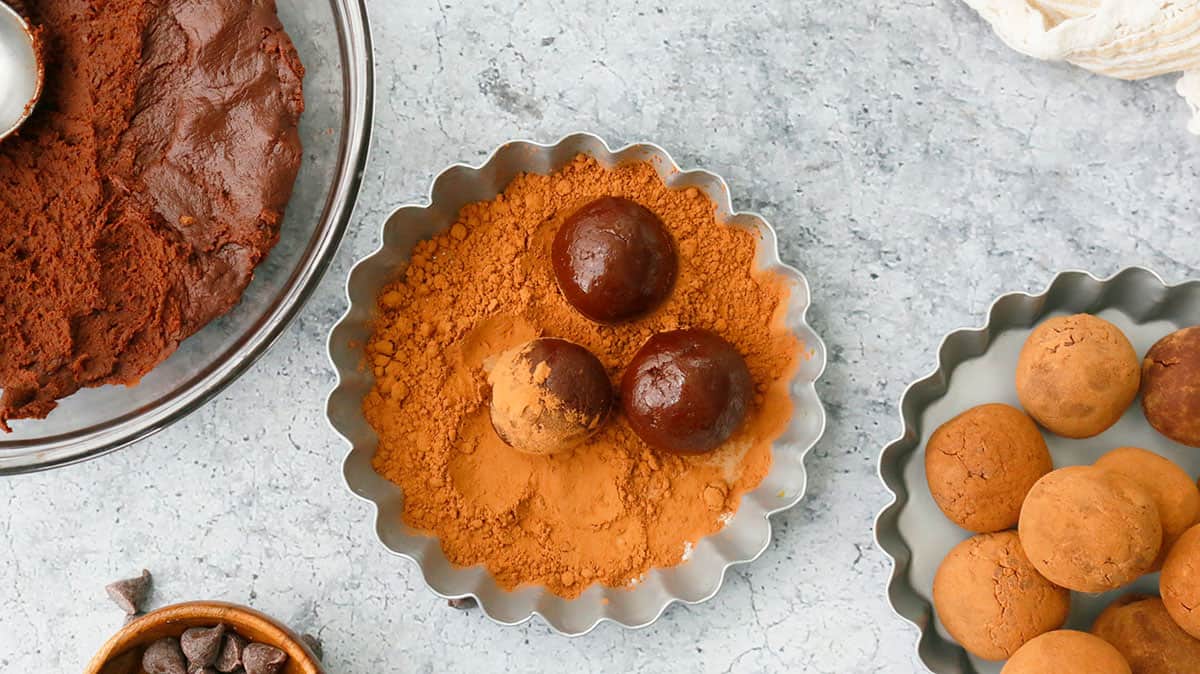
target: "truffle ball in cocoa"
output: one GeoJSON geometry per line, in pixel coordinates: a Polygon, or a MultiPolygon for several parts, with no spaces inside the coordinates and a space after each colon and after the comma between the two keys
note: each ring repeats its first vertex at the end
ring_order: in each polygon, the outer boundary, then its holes
{"type": "Polygon", "coordinates": [[[671,237],[660,218],[642,205],[628,199],[617,197],[602,197],[585,205],[566,219],[555,235],[551,252],[553,269],[559,288],[568,302],[587,318],[600,323],[615,323],[643,315],[658,306],[670,294],[677,272],[677,256],[671,237]]]}
{"type": "Polygon", "coordinates": [[[970,653],[987,660],[1002,660],[1009,657],[1028,641],[1039,635],[1063,627],[1070,609],[1070,592],[1041,577],[1025,554],[1015,531],[1004,532],[976,535],[953,548],[940,565],[933,582],[933,599],[938,618],[958,643],[970,653]]]}
{"type": "Polygon", "coordinates": [[[1138,483],[1155,500],[1163,530],[1163,543],[1158,560],[1152,570],[1158,570],[1170,548],[1182,533],[1200,520],[1200,490],[1186,471],[1169,459],[1147,450],[1135,447],[1121,447],[1108,452],[1095,462],[1095,466],[1120,473],[1138,483]]]}
{"type": "Polygon", "coordinates": [[[1142,405],[1146,418],[1153,427],[1168,438],[1189,446],[1200,447],[1200,325],[1177,331],[1163,338],[1148,350],[1142,364],[1142,405]]]}
{"type": "Polygon", "coordinates": [[[752,378],[743,357],[732,344],[714,333],[700,329],[687,329],[659,333],[650,338],[636,354],[624,373],[621,388],[622,406],[629,424],[641,439],[652,447],[682,454],[703,453],[717,448],[735,432],[744,420],[753,394],[752,378]]]}
{"type": "Polygon", "coordinates": [[[1070,438],[1085,438],[1097,435],[1117,422],[1136,397],[1140,379],[1140,370],[1136,352],[1126,336],[1113,323],[1089,314],[1053,317],[1034,328],[1019,354],[1015,382],[1020,403],[1036,421],[1055,434],[1070,438]]]}
{"type": "Polygon", "coordinates": [[[1139,484],[1119,473],[1092,466],[1072,466],[1051,472],[1039,480],[1030,491],[1022,507],[1018,529],[1022,545],[1030,560],[1042,575],[1059,586],[1081,592],[1096,593],[1120,588],[1148,572],[1157,560],[1162,540],[1162,527],[1155,501],[1139,484]]]}
{"type": "Polygon", "coordinates": [[[1129,595],[1115,601],[1096,619],[1091,632],[1114,646],[1127,660],[1135,674],[1200,674],[1200,640],[1190,636],[1173,621],[1160,598],[1155,596],[1129,595]]]}
{"type": "Polygon", "coordinates": [[[1016,526],[1025,495],[1039,479],[1053,469],[1052,459],[1044,438],[1034,422],[1022,411],[1005,404],[993,403],[971,408],[937,428],[932,435],[925,449],[926,476],[933,499],[948,518],[962,528],[979,533],[999,531],[1016,526]]]}
{"type": "Polygon", "coordinates": [[[1037,637],[1025,644],[1002,668],[1001,674],[1133,674],[1129,664],[1116,648],[1099,637],[1087,633],[1069,630],[1057,630],[1037,637]]]}
{"type": "Polygon", "coordinates": [[[1173,545],[1164,562],[1160,579],[1160,593],[1167,611],[1177,624],[1192,637],[1200,639],[1200,525],[1196,525],[1184,533],[1173,545]]]}
{"type": "Polygon", "coordinates": [[[531,454],[551,454],[564,451],[579,445],[598,430],[610,411],[613,400],[612,385],[602,364],[591,352],[579,345],[561,339],[543,338],[528,342],[501,354],[492,365],[488,378],[492,386],[490,413],[493,427],[504,442],[516,449],[531,454]]]}

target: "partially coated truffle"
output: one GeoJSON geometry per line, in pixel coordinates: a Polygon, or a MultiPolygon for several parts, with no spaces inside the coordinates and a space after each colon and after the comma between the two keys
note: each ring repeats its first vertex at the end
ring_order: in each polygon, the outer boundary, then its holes
{"type": "Polygon", "coordinates": [[[1050,318],[1033,330],[1020,352],[1016,373],[1016,388],[1021,404],[1032,417],[1047,429],[1061,436],[1072,438],[1083,438],[1095,436],[1112,426],[1136,398],[1141,377],[1137,355],[1127,337],[1112,323],[1088,314],[1050,318]]]}
{"type": "Polygon", "coordinates": [[[1170,460],[1153,452],[1134,447],[1122,447],[1113,450],[1096,461],[1095,466],[1117,472],[1135,481],[1154,499],[1163,528],[1163,545],[1153,570],[1159,568],[1169,549],[1182,533],[1200,520],[1200,490],[1189,475],[1180,467],[1170,460]]]}
{"type": "Polygon", "coordinates": [[[604,367],[594,355],[582,346],[560,339],[543,338],[531,341],[501,354],[496,360],[489,374],[492,390],[490,411],[492,424],[500,438],[515,449],[532,454],[551,454],[567,450],[579,445],[598,430],[610,411],[613,397],[612,386],[604,367]]]}
{"type": "Polygon", "coordinates": [[[1059,630],[1041,635],[1024,645],[1003,667],[1000,674],[1133,674],[1130,665],[1115,647],[1098,637],[1087,633],[1069,630],[1059,630]]]}
{"type": "Polygon", "coordinates": [[[1072,466],[1051,472],[1036,483],[1027,496],[1020,515],[1019,532],[1023,548],[1038,571],[1053,583],[1072,590],[1094,593],[1116,589],[1136,579],[1151,569],[1158,555],[1162,540],[1162,527],[1153,498],[1134,481],[1118,473],[1091,466],[1072,466]]]}
{"type": "Polygon", "coordinates": [[[964,541],[951,550],[938,569],[933,585],[934,606],[941,622],[958,643],[970,653],[987,660],[1002,660],[1009,657],[1028,641],[1039,635],[1062,627],[1067,618],[1070,606],[1070,593],[1043,578],[1025,555],[1015,531],[976,535],[964,541]]]}
{"type": "Polygon", "coordinates": [[[661,219],[647,208],[631,200],[618,197],[602,197],[587,204],[568,217],[556,233],[551,250],[552,265],[559,288],[568,302],[583,315],[597,322],[615,323],[646,314],[663,302],[673,287],[678,265],[674,244],[661,219]]]}
{"type": "Polygon", "coordinates": [[[972,408],[940,426],[932,435],[926,448],[925,461],[927,481],[934,500],[949,519],[962,528],[979,533],[999,531],[1016,526],[1025,496],[1036,481],[1053,469],[1051,457],[1044,439],[1034,422],[1023,412],[1005,404],[987,404],[972,408]]]}
{"type": "Polygon", "coordinates": [[[1178,539],[1167,555],[1160,578],[1160,594],[1168,612],[1175,622],[1186,632],[1194,638],[1200,639],[1200,524],[1191,528],[1178,539]]]}
{"type": "Polygon", "coordinates": [[[1200,325],[1177,331],[1163,338],[1148,351],[1142,363],[1142,407],[1148,422],[1158,431],[1172,440],[1194,447],[1200,447],[1200,325]]]}
{"type": "Polygon", "coordinates": [[[1093,623],[1092,633],[1114,646],[1128,662],[1134,674],[1200,674],[1200,641],[1187,634],[1173,621],[1159,597],[1128,595],[1111,604],[1093,623]]]}
{"type": "Polygon", "coordinates": [[[626,419],[636,434],[650,446],[667,451],[686,454],[703,453],[717,448],[729,438],[744,421],[753,391],[753,383],[745,361],[733,345],[714,333],[699,328],[658,333],[649,339],[632,359],[622,379],[621,400],[626,419]]]}

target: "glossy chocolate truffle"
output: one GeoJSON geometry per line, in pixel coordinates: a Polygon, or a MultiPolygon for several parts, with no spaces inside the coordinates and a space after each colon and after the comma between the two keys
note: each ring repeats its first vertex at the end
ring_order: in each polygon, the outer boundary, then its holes
{"type": "Polygon", "coordinates": [[[1183,329],[1164,337],[1148,351],[1142,364],[1142,405],[1146,418],[1155,429],[1172,440],[1194,447],[1200,447],[1200,326],[1183,329]]]}
{"type": "Polygon", "coordinates": [[[1002,667],[1001,674],[1133,674],[1129,664],[1116,648],[1099,637],[1087,633],[1069,630],[1057,630],[1040,636],[1027,643],[1002,667]]]}
{"type": "Polygon", "coordinates": [[[1120,588],[1148,572],[1158,557],[1162,540],[1162,527],[1153,498],[1133,480],[1119,473],[1092,466],[1072,466],[1051,472],[1036,483],[1027,496],[1020,515],[1019,532],[1022,545],[1030,560],[1042,575],[1055,584],[1080,592],[1097,593],[1120,588]]]}
{"type": "Polygon", "coordinates": [[[945,515],[958,526],[977,533],[993,532],[1011,528],[1017,524],[1022,504],[1027,493],[1038,480],[1053,469],[1051,457],[1044,438],[1034,422],[1025,413],[1008,405],[996,403],[977,406],[950,420],[935,430],[926,447],[925,456],[926,476],[932,496],[945,515]]]}
{"type": "Polygon", "coordinates": [[[1200,490],[1189,475],[1179,466],[1170,460],[1153,452],[1135,447],[1122,447],[1110,451],[1095,462],[1095,466],[1120,473],[1138,483],[1155,501],[1163,528],[1163,545],[1158,560],[1152,570],[1159,569],[1171,546],[1185,531],[1200,520],[1200,490]]]}
{"type": "Polygon", "coordinates": [[[938,617],[946,629],[963,648],[981,658],[994,661],[1008,658],[1027,642],[1038,635],[1063,627],[1070,609],[1070,592],[1042,578],[1026,556],[1015,531],[976,535],[953,548],[939,567],[933,583],[933,598],[938,617]]]}
{"type": "Polygon", "coordinates": [[[1137,396],[1140,374],[1137,354],[1126,336],[1112,323],[1088,313],[1071,316],[1058,316],[1045,321],[1032,331],[1019,354],[1015,384],[1021,404],[1036,421],[1055,434],[1070,438],[1085,438],[1097,435],[1115,424],[1137,396]]]}
{"type": "Polygon", "coordinates": [[[743,357],[730,343],[714,333],[699,328],[659,333],[650,338],[634,357],[625,372],[621,388],[622,406],[629,424],[641,439],[653,447],[667,451],[689,454],[711,451],[726,441],[743,422],[753,394],[752,379],[743,357]]]}
{"type": "Polygon", "coordinates": [[[1134,674],[1200,674],[1200,640],[1191,637],[1173,621],[1160,598],[1153,596],[1128,595],[1114,602],[1096,619],[1091,632],[1114,646],[1127,660],[1134,674]]]}
{"type": "Polygon", "coordinates": [[[1160,592],[1168,613],[1181,628],[1194,638],[1200,639],[1200,523],[1187,531],[1174,543],[1165,560],[1160,578],[1160,592]]]}
{"type": "Polygon", "coordinates": [[[653,212],[631,200],[617,197],[602,197],[585,205],[569,217],[558,230],[552,244],[552,264],[558,285],[565,298],[578,311],[593,321],[604,323],[615,323],[645,314],[659,305],[671,291],[677,273],[677,256],[670,236],[661,220],[653,212]]]}
{"type": "Polygon", "coordinates": [[[579,345],[560,339],[543,338],[528,342],[502,354],[497,358],[489,374],[492,391],[490,411],[492,424],[499,437],[515,449],[532,454],[552,454],[570,449],[580,444],[598,430],[610,411],[613,395],[611,383],[602,364],[591,352],[579,345]]]}

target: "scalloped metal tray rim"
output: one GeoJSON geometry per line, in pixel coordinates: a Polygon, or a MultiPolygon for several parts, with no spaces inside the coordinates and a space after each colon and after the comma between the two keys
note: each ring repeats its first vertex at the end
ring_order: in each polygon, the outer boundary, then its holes
{"type": "Polygon", "coordinates": [[[447,599],[474,599],[487,618],[500,625],[519,625],[537,616],[556,633],[569,637],[586,635],[603,623],[611,622],[628,629],[641,629],[653,624],[674,603],[693,605],[708,601],[719,592],[730,568],[750,563],[763,554],[774,537],[770,517],[793,507],[801,501],[807,492],[807,473],[804,460],[824,434],[826,426],[826,412],[814,385],[823,375],[827,364],[825,342],[808,326],[807,313],[811,305],[811,288],[804,274],[780,259],[776,231],[768,221],[757,213],[733,210],[729,187],[721,176],[702,169],[682,169],[662,147],[650,142],[629,143],[614,149],[600,137],[586,132],[574,132],[548,144],[522,139],[511,140],[498,146],[480,164],[454,163],[439,172],[432,181],[423,203],[409,203],[396,208],[381,225],[377,248],[354,263],[348,274],[344,292],[347,308],[331,329],[327,345],[327,357],[336,374],[336,382],[327,399],[326,414],[329,425],[350,447],[343,460],[343,475],[347,489],[354,496],[373,505],[376,535],[382,545],[392,553],[416,565],[429,589],[438,596],[447,599]],[[795,493],[777,507],[765,511],[767,537],[754,555],[730,561],[721,568],[720,577],[712,591],[695,600],[672,596],[662,604],[651,618],[640,622],[627,622],[604,614],[581,630],[565,630],[537,608],[517,619],[507,620],[493,614],[486,602],[475,593],[447,594],[440,591],[431,583],[422,564],[415,556],[388,546],[382,535],[384,524],[380,503],[358,491],[352,483],[349,466],[358,448],[333,418],[335,400],[345,381],[335,356],[334,339],[339,331],[351,318],[355,308],[352,297],[350,280],[360,268],[385,251],[388,225],[397,214],[407,209],[425,210],[434,205],[438,185],[449,172],[461,170],[476,172],[486,171],[501,154],[516,146],[526,146],[539,152],[551,152],[568,143],[596,143],[612,159],[626,153],[641,151],[661,159],[660,174],[664,169],[686,176],[704,177],[718,184],[719,194],[705,193],[716,204],[723,220],[750,219],[756,222],[764,236],[760,244],[760,254],[765,251],[768,258],[759,260],[760,268],[771,268],[784,272],[795,284],[808,300],[789,318],[808,329],[805,345],[817,362],[814,376],[801,382],[799,372],[791,384],[794,388],[799,381],[811,394],[816,406],[810,411],[817,416],[817,428],[813,437],[800,448],[797,459],[803,472],[801,483],[795,493]]]}

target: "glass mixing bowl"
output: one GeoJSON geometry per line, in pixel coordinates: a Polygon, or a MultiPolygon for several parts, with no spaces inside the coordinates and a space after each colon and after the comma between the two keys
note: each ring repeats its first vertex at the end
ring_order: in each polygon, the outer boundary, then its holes
{"type": "Polygon", "coordinates": [[[46,420],[14,420],[12,434],[0,434],[0,474],[27,472],[62,466],[105,454],[159,431],[199,407],[243,372],[276,340],[319,281],[346,229],[365,163],[372,121],[373,71],[370,33],[363,0],[279,0],[278,12],[306,68],[305,86],[306,108],[299,127],[305,155],[283,225],[279,242],[262,265],[237,307],[184,342],[172,357],[157,367],[135,387],[109,386],[84,390],[62,401],[46,420]]]}

